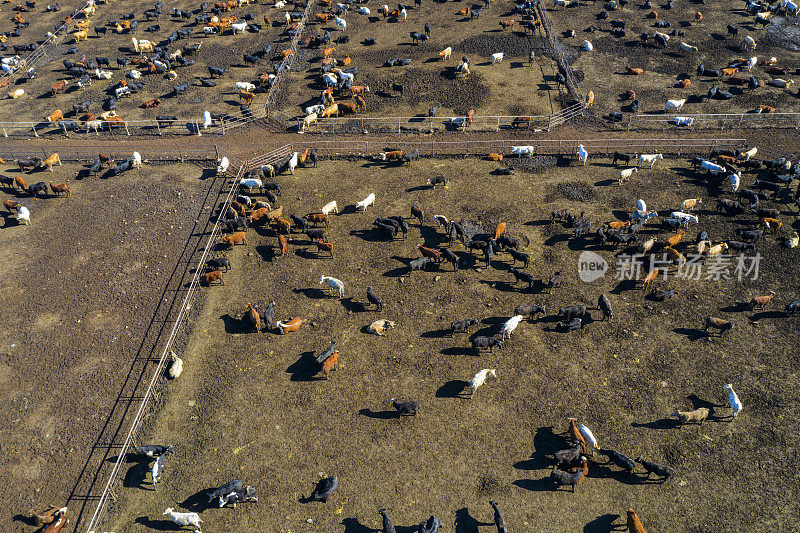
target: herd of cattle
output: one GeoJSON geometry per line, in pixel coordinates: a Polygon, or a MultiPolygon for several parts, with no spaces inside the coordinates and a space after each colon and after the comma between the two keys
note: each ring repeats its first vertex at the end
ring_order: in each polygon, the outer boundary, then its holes
{"type": "MultiPolygon", "coordinates": [[[[690,43],[706,41],[710,36],[701,30],[707,27],[708,19],[703,13],[703,2],[699,2],[698,10],[684,20],[675,20],[676,3],[669,0],[660,5],[660,10],[653,9],[655,3],[650,0],[634,4],[627,0],[608,0],[596,15],[596,22],[583,30],[590,35],[579,47],[586,53],[607,53],[613,60],[618,74],[647,77],[652,74],[664,75],[664,66],[654,66],[649,73],[645,65],[627,64],[616,57],[626,55],[625,49],[634,46],[659,50],[666,54],[681,56],[695,61],[696,72],[675,72],[677,80],[672,87],[684,95],[668,100],[664,113],[673,113],[681,110],[686,103],[695,104],[713,100],[730,100],[746,91],[751,95],[755,91],[766,91],[768,86],[787,95],[794,81],[786,77],[799,72],[793,66],[779,62],[775,57],[750,55],[758,48],[765,27],[770,25],[773,17],[783,16],[792,21],[797,17],[797,4],[791,0],[782,0],[770,3],[759,0],[745,0],[741,10],[731,10],[731,17],[744,16],[743,22],[732,18],[726,22],[727,39],[730,43],[729,49],[739,51],[744,57],[733,55],[721,64],[708,65],[717,52],[690,43]],[[640,33],[635,41],[626,40],[634,27],[641,28],[642,24],[651,26],[651,30],[640,33]],[[612,35],[617,40],[604,40],[602,45],[595,46],[591,41],[591,35],[612,35]],[[705,93],[690,93],[700,81],[713,84],[705,93]],[[641,16],[633,15],[634,9],[641,12],[641,16]],[[759,69],[765,77],[758,76],[759,69]]],[[[644,111],[643,106],[651,107],[648,112],[656,111],[657,102],[641,102],[633,86],[623,87],[620,111],[634,113],[644,111]]],[[[555,0],[554,8],[581,6],[577,0],[555,0]]],[[[776,107],[762,104],[749,110],[754,113],[775,113],[776,107]]],[[[674,121],[677,126],[692,126],[692,117],[676,117],[674,121]]],[[[577,37],[576,29],[568,29],[562,33],[566,39],[577,37]]],[[[623,115],[617,111],[611,111],[611,120],[620,120],[623,115]]],[[[726,38],[713,32],[717,39],[726,38]]]]}
{"type": "MultiPolygon", "coordinates": [[[[786,199],[800,166],[785,159],[757,160],[757,148],[745,151],[715,149],[707,158],[695,158],[691,161],[711,188],[735,181],[722,179],[726,174],[739,176],[730,189],[739,199],[717,198],[720,213],[725,216],[754,214],[753,228],[741,228],[736,232],[744,241],[713,239],[706,230],[700,230],[694,244],[683,240],[686,225],[699,223],[699,215],[688,213],[703,204],[702,198],[687,199],[649,229],[658,228],[658,234],[648,238],[639,235],[647,223],[660,215],[649,210],[641,198],[632,207],[629,220],[605,221],[595,233],[598,244],[629,247],[633,253],[645,254],[645,264],[656,259],[656,252],[668,257],[667,268],[681,268],[686,261],[684,253],[695,252],[707,260],[727,250],[752,251],[766,231],[781,232],[781,202],[786,199]],[[743,172],[758,173],[751,189],[737,187],[743,172]],[[663,230],[680,231],[661,240],[663,230]]],[[[377,237],[388,240],[405,239],[411,229],[410,220],[421,230],[430,221],[433,225],[424,234],[441,229],[450,247],[414,246],[420,257],[408,260],[408,275],[449,261],[454,271],[469,264],[496,269],[492,261],[506,253],[511,264],[507,268],[516,281],[533,288],[536,283],[551,292],[565,282],[565,275],[558,270],[544,283],[526,271],[531,257],[521,249],[520,239],[509,236],[507,223],[500,222],[492,233],[476,223],[454,221],[443,215],[428,216],[420,206],[413,205],[409,217],[401,214],[373,219],[372,225],[377,237]],[[463,246],[463,252],[455,253],[455,246],[463,246]],[[471,252],[477,252],[481,262],[471,252]]],[[[337,201],[331,201],[315,213],[284,215],[285,206],[273,207],[282,191],[281,184],[263,180],[316,162],[316,154],[309,150],[293,153],[275,164],[252,169],[241,181],[236,199],[220,213],[220,225],[232,234],[221,237],[224,248],[246,243],[246,230],[253,225],[269,226],[276,241],[275,257],[285,257],[291,235],[294,244],[313,245],[332,256],[334,247],[325,232],[339,211],[337,201]],[[253,193],[264,194],[269,201],[252,199],[253,193]],[[306,241],[297,238],[304,233],[306,241]]],[[[565,438],[570,447],[554,454],[555,464],[547,480],[555,487],[568,486],[574,489],[588,474],[591,459],[599,464],[596,454],[632,475],[638,462],[647,478],[654,473],[665,481],[675,473],[674,468],[640,457],[634,459],[620,451],[600,447],[592,430],[570,418],[565,438]]],[[[591,323],[591,305],[575,304],[560,308],[555,316],[548,318],[545,305],[533,303],[519,305],[493,336],[474,335],[470,342],[477,355],[485,349],[503,348],[523,321],[556,322],[555,330],[576,331],[591,323]]],[[[270,301],[263,315],[250,303],[243,313],[243,322],[254,331],[271,330],[283,335],[298,330],[304,321],[299,316],[277,321],[276,302],[270,301]]],[[[562,209],[551,212],[550,222],[561,222],[579,238],[590,238],[591,224],[587,217],[562,209]]],[[[613,164],[638,162],[637,166],[623,168],[619,174],[631,177],[627,170],[651,169],[664,157],[660,154],[613,153],[613,164]]],[[[335,340],[312,362],[325,380],[338,363],[340,353],[335,340]]],[[[223,255],[207,260],[203,281],[210,285],[231,268],[230,257],[223,255]]],[[[326,501],[339,485],[337,476],[322,479],[308,500],[326,501]]],[[[703,423],[710,415],[710,409],[701,406],[693,411],[677,411],[672,414],[681,423],[703,423]]],[[[330,295],[340,299],[346,295],[345,281],[325,274],[319,282],[330,295]]],[[[722,334],[735,326],[733,322],[708,315],[700,327],[710,336],[709,329],[722,334]]],[[[731,409],[731,419],[737,416],[744,406],[730,383],[721,388],[731,409]]],[[[497,378],[496,368],[479,371],[468,384],[470,399],[489,377],[497,378]]],[[[383,299],[370,287],[364,287],[366,297],[361,309],[383,311],[383,299]]],[[[389,401],[401,416],[418,414],[421,405],[415,400],[399,402],[393,398],[389,401]]],[[[612,301],[607,294],[599,295],[596,308],[604,320],[615,318],[612,301]]],[[[450,336],[465,333],[480,320],[465,317],[450,324],[450,336]]],[[[377,202],[374,192],[348,210],[358,217],[377,202]]],[[[383,336],[396,323],[383,319],[372,322],[366,331],[383,336]]],[[[198,525],[199,515],[168,511],[177,524],[198,525]]],[[[770,304],[775,292],[754,297],[746,305],[751,309],[762,309],[770,304]]],[[[630,531],[645,532],[636,512],[627,510],[627,524],[630,531]]],[[[434,516],[418,525],[418,532],[437,532],[441,521],[434,516]]],[[[658,278],[659,269],[650,267],[640,285],[646,292],[658,278]]],[[[649,296],[655,301],[665,301],[675,294],[674,290],[653,290],[649,296]]],[[[385,151],[372,159],[402,165],[404,154],[387,159],[385,151]]],[[[797,231],[779,239],[791,249],[798,245],[797,231]]],[[[395,531],[389,516],[381,509],[384,533],[395,531]]],[[[497,530],[505,531],[504,519],[493,501],[497,530]]],[[[800,300],[786,304],[785,315],[793,315],[800,310],[800,300]]],[[[580,145],[577,160],[585,165],[591,154],[580,145]]],[[[443,175],[425,180],[429,187],[448,182],[443,175]]],[[[531,154],[527,146],[511,148],[518,157],[531,154]]],[[[240,479],[225,485],[236,484],[241,492],[240,479]]]]}
{"type": "MultiPolygon", "coordinates": [[[[80,100],[69,108],[64,104],[58,106],[44,118],[49,122],[58,124],[63,131],[94,131],[124,126],[126,122],[118,113],[119,100],[145,90],[150,92],[159,91],[164,83],[169,82],[162,96],[142,100],[135,104],[144,109],[155,109],[170,101],[179,106],[182,96],[192,89],[216,87],[235,59],[226,57],[223,65],[207,64],[208,76],[188,68],[200,60],[202,46],[212,52],[223,43],[207,41],[215,35],[229,34],[260,33],[263,24],[284,27],[282,41],[297,33],[306,3],[289,3],[279,0],[273,7],[283,11],[274,14],[267,12],[257,18],[252,12],[228,14],[250,3],[250,0],[234,0],[211,4],[204,2],[194,9],[186,10],[174,8],[165,13],[163,3],[159,1],[142,13],[131,12],[101,24],[92,20],[105,1],[90,0],[85,8],[66,20],[72,33],[66,38],[75,42],[67,51],[68,58],[61,61],[64,69],[55,71],[62,79],[50,85],[43,95],[57,98],[67,92],[79,92],[91,86],[94,81],[109,82],[102,91],[107,95],[102,102],[94,102],[90,99],[80,100]],[[80,50],[80,42],[89,42],[91,31],[94,50],[102,47],[96,40],[108,39],[107,34],[130,34],[130,46],[126,53],[117,57],[89,56],[80,50]],[[155,35],[163,32],[164,39],[143,39],[136,36],[142,31],[155,35]],[[180,42],[197,36],[205,38],[185,45],[180,42]]],[[[234,81],[219,87],[239,95],[242,113],[247,113],[257,94],[265,92],[275,83],[278,69],[290,50],[276,51],[271,43],[243,53],[241,63],[244,68],[259,67],[264,71],[250,80],[234,81]]],[[[14,99],[30,96],[25,90],[43,67],[28,67],[19,55],[2,58],[2,67],[9,72],[21,71],[24,75],[17,87],[8,91],[8,97],[14,99]]],[[[206,111],[198,122],[204,128],[226,118],[226,114],[206,111]]],[[[155,119],[161,126],[171,125],[179,119],[174,115],[157,115],[155,119]]]]}
{"type": "MultiPolygon", "coordinates": [[[[50,196],[48,192],[48,186],[53,196],[60,196],[63,192],[67,197],[71,197],[71,190],[68,182],[58,183],[41,181],[29,184],[24,175],[10,176],[0,175],[0,186],[12,193],[18,198],[26,198],[22,202],[15,199],[4,199],[3,204],[8,214],[13,214],[18,225],[30,225],[32,204],[24,203],[29,199],[33,201],[50,196]]],[[[131,156],[116,164],[110,156],[101,153],[87,170],[92,175],[96,175],[104,168],[109,167],[110,175],[118,175],[128,170],[141,167],[142,163],[142,156],[137,152],[133,152],[131,156]]],[[[53,166],[62,164],[58,153],[54,153],[48,157],[43,159],[36,156],[14,160],[15,164],[23,174],[30,174],[44,170],[53,171],[53,166]]],[[[5,163],[0,158],[0,165],[5,163]]]]}

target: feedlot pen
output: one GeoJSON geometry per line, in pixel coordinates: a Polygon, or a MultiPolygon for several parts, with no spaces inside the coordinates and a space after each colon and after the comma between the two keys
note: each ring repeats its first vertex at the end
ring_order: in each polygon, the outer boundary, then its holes
{"type": "Polygon", "coordinates": [[[608,12],[608,19],[599,19],[606,6],[606,2],[577,2],[574,7],[557,7],[547,1],[547,11],[564,44],[573,69],[584,90],[595,92],[595,105],[601,115],[613,111],[629,113],[636,112],[631,106],[632,101],[622,97],[626,90],[634,90],[640,104],[639,113],[662,114],[668,99],[688,99],[683,109],[674,113],[680,115],[699,113],[752,113],[761,105],[771,106],[779,113],[800,112],[797,83],[782,89],[769,83],[774,79],[793,80],[797,77],[799,44],[796,17],[770,16],[768,26],[756,25],[744,2],[731,0],[712,2],[676,1],[671,9],[666,9],[667,1],[654,1],[649,9],[642,0],[635,0],[608,12]],[[698,75],[697,68],[702,63],[707,70],[721,69],[737,58],[747,59],[757,56],[757,64],[751,71],[745,66],[733,75],[698,75]],[[733,95],[733,99],[708,98],[707,94],[714,84],[733,95]],[[652,37],[656,30],[670,36],[666,48],[657,44],[652,37]],[[756,50],[745,50],[740,47],[744,37],[750,35],[756,42],[756,50]],[[746,83],[750,76],[763,80],[764,86],[751,91],[746,83]],[[624,37],[613,36],[613,22],[626,24],[624,37]],[[698,48],[698,52],[684,52],[680,46],[681,41],[698,48]],[[787,70],[782,72],[768,70],[767,60],[773,57],[777,60],[772,66],[787,70]],[[579,49],[584,40],[589,40],[594,48],[590,53],[579,49]],[[626,74],[626,66],[643,69],[642,75],[626,74]],[[687,88],[680,88],[677,83],[687,77],[692,84],[687,88]],[[694,20],[698,10],[704,15],[701,24],[694,20]],[[561,33],[574,29],[576,36],[571,38],[561,33]],[[640,37],[643,32],[651,36],[644,45],[640,37]],[[733,36],[727,28],[730,23],[739,33],[733,36]],[[655,26],[666,21],[671,25],[663,29],[655,26]],[[657,13],[657,20],[648,16],[653,10],[657,13]],[[745,82],[734,83],[737,77],[745,82]]]}
{"type": "MultiPolygon", "coordinates": [[[[402,532],[434,513],[444,521],[443,531],[491,531],[489,499],[498,501],[511,531],[607,531],[629,507],[637,510],[648,531],[740,531],[793,529],[799,509],[788,485],[798,476],[797,335],[796,320],[778,310],[796,298],[797,260],[771,233],[756,245],[762,257],[757,281],[657,279],[656,289],[674,288],[677,296],[663,303],[649,300],[635,282],[606,278],[583,284],[575,274],[579,253],[590,249],[615,266],[615,247],[598,245],[593,236],[574,238],[571,230],[549,222],[550,211],[562,208],[585,213],[595,226],[626,217],[639,197],[664,216],[688,197],[706,199],[695,212],[715,242],[734,238],[734,229],[754,225],[754,216],[721,216],[713,199],[724,191],[700,178],[683,159],[666,159],[619,187],[611,160],[595,155],[586,167],[575,166],[574,158],[547,156],[509,162],[518,170],[511,176],[493,175],[499,164],[477,159],[422,159],[410,166],[385,166],[358,157],[321,161],[318,166],[275,178],[284,190],[277,203],[288,214],[304,215],[335,199],[341,210],[327,229],[335,257],[318,256],[302,234],[290,234],[286,256],[276,255],[277,236],[267,225],[249,229],[246,243],[227,252],[233,266],[223,285],[206,288],[184,352],[184,375],[172,383],[145,442],[171,444],[176,452],[166,459],[162,482],[153,487],[148,468],[130,462],[121,496],[102,529],[108,531],[172,530],[175,526],[162,515],[164,508],[201,512],[205,531],[374,531],[380,528],[378,509],[386,507],[402,532]],[[664,484],[592,459],[588,476],[574,493],[547,484],[553,452],[566,447],[563,433],[569,416],[592,428],[601,445],[675,467],[676,475],[664,484]],[[436,214],[493,228],[501,221],[531,257],[530,273],[545,283],[556,269],[567,275],[565,285],[548,293],[538,280],[531,289],[513,283],[507,253],[495,257],[489,265],[459,244],[449,245],[430,217],[436,214]],[[495,335],[517,305],[535,302],[547,306],[546,317],[521,324],[503,350],[475,355],[468,340],[476,335],[495,335]],[[616,312],[608,322],[596,308],[582,330],[571,333],[553,332],[559,307],[580,303],[594,307],[601,292],[607,294],[616,312]],[[276,301],[276,319],[303,318],[301,330],[282,336],[272,331],[254,332],[241,315],[249,302],[265,310],[270,300],[276,301]],[[206,490],[236,478],[256,487],[259,501],[224,509],[206,508],[206,490]],[[449,246],[463,261],[456,273],[448,263],[408,275],[407,260],[417,257],[416,245],[449,246]],[[372,227],[376,216],[409,215],[412,203],[425,209],[424,224],[411,219],[409,237],[387,242],[372,227]],[[338,366],[327,381],[319,378],[313,358],[335,340],[340,353],[338,366]],[[328,503],[303,503],[321,476],[338,475],[340,487],[328,503]],[[704,425],[677,426],[670,412],[708,406],[714,413],[704,425]],[[469,379],[481,368],[496,368],[498,380],[489,380],[470,400],[460,394],[469,379]],[[725,336],[706,338],[701,331],[705,315],[720,316],[736,324],[725,336]],[[774,288],[779,298],[765,311],[750,311],[738,303],[774,288]],[[731,422],[722,387],[733,382],[746,408],[731,422]],[[421,402],[418,416],[399,419],[388,403],[390,397],[421,402]],[[470,316],[481,322],[469,335],[448,336],[450,322],[470,316]],[[324,294],[319,276],[335,276],[345,283],[344,299],[324,294]],[[380,317],[397,323],[383,338],[367,333],[366,326],[380,317]],[[385,301],[385,311],[364,310],[368,285],[385,301]],[[439,173],[450,176],[449,186],[432,190],[424,182],[439,173]],[[375,206],[357,213],[352,206],[374,192],[375,206]]],[[[779,209],[785,230],[799,228],[790,196],[778,195],[764,204],[779,209]]],[[[678,250],[690,252],[698,228],[691,227],[678,250]]],[[[658,234],[652,221],[641,234],[646,238],[658,234]]]]}

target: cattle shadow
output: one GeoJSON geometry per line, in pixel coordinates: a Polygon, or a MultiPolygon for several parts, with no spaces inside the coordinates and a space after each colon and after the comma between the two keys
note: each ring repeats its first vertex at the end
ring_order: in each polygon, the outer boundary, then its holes
{"type": "Polygon", "coordinates": [[[511,484],[528,491],[537,492],[546,491],[552,489],[553,485],[549,481],[549,477],[538,479],[522,479],[516,480],[511,484]]]}
{"type": "Polygon", "coordinates": [[[220,315],[220,319],[223,321],[226,334],[243,334],[251,331],[251,327],[249,321],[233,317],[229,314],[220,315]]]}
{"type": "Polygon", "coordinates": [[[670,430],[679,427],[679,422],[676,418],[668,417],[648,422],[642,423],[632,422],[630,427],[639,428],[644,428],[658,430],[670,430]]]}
{"type": "Polygon", "coordinates": [[[358,300],[356,300],[352,297],[347,297],[339,300],[346,311],[355,313],[366,312],[368,311],[368,304],[358,300]]]}
{"type": "Polygon", "coordinates": [[[286,373],[290,374],[290,381],[298,382],[299,381],[316,381],[320,379],[315,377],[319,370],[319,363],[316,362],[316,358],[313,351],[308,351],[300,354],[299,358],[286,369],[286,373]]]}
{"type": "Polygon", "coordinates": [[[450,380],[438,388],[435,394],[435,398],[463,398],[466,390],[469,386],[469,383],[463,380],[450,380]]]}
{"type": "Polygon", "coordinates": [[[371,528],[360,523],[357,518],[347,518],[342,520],[341,524],[344,526],[344,533],[379,533],[379,530],[371,528]]]}
{"type": "Polygon", "coordinates": [[[18,514],[12,517],[12,521],[16,522],[20,522],[26,525],[31,526],[35,526],[36,522],[35,517],[30,516],[21,514],[18,514]]]}
{"type": "Polygon", "coordinates": [[[419,336],[422,338],[443,338],[451,336],[451,328],[447,328],[443,328],[424,332],[419,336]]]}
{"type": "Polygon", "coordinates": [[[455,533],[479,533],[479,526],[493,526],[495,525],[494,521],[488,523],[482,522],[472,517],[469,512],[468,508],[464,507],[457,510],[455,514],[455,533]]]}
{"type": "Polygon", "coordinates": [[[557,451],[569,448],[564,434],[555,433],[552,426],[538,428],[534,436],[533,441],[534,453],[527,459],[514,463],[513,468],[520,470],[539,470],[553,467],[553,459],[551,459],[557,451]]]}
{"type": "Polygon", "coordinates": [[[401,417],[400,413],[396,410],[392,410],[374,411],[368,408],[364,408],[359,410],[359,415],[374,419],[381,420],[399,419],[401,417]]]}
{"type": "Polygon", "coordinates": [[[139,460],[127,470],[123,479],[123,487],[130,488],[135,488],[146,489],[145,480],[150,469],[149,463],[153,460],[149,459],[147,460],[139,460]]]}
{"type": "Polygon", "coordinates": [[[265,262],[272,262],[280,256],[277,256],[274,246],[261,245],[255,247],[256,251],[261,257],[265,262]]]}
{"type": "Polygon", "coordinates": [[[610,461],[605,463],[599,463],[595,461],[589,471],[588,478],[603,479],[612,479],[622,484],[629,485],[642,485],[642,479],[634,473],[616,468],[611,468],[612,463],[610,461]]]}
{"type": "Polygon", "coordinates": [[[607,533],[611,531],[623,531],[627,530],[626,524],[613,525],[615,521],[621,516],[609,513],[597,517],[586,524],[583,528],[583,533],[607,533]]]}
{"type": "Polygon", "coordinates": [[[375,243],[384,242],[391,242],[376,228],[371,228],[367,229],[353,230],[350,233],[351,236],[357,237],[367,242],[375,243]]]}
{"type": "Polygon", "coordinates": [[[763,311],[755,314],[749,317],[749,320],[756,322],[763,319],[776,318],[782,318],[786,316],[783,311],[772,310],[774,311],[763,311]]]}
{"type": "Polygon", "coordinates": [[[161,519],[153,520],[145,516],[140,516],[133,521],[137,524],[143,525],[145,528],[157,531],[174,531],[176,527],[175,523],[171,520],[165,520],[161,519]]]}
{"type": "Polygon", "coordinates": [[[704,338],[708,338],[709,336],[706,332],[700,329],[696,328],[675,328],[671,331],[678,334],[683,335],[691,342],[693,342],[704,338]]]}
{"type": "Polygon", "coordinates": [[[621,280],[609,293],[617,295],[627,291],[636,290],[637,280],[632,279],[627,280],[621,280]]]}
{"type": "Polygon", "coordinates": [[[471,346],[455,346],[453,347],[445,348],[439,351],[442,355],[459,356],[475,356],[476,354],[471,346]]]}
{"type": "Polygon", "coordinates": [[[328,297],[326,293],[323,289],[315,287],[311,287],[307,288],[296,288],[292,291],[296,294],[302,294],[308,298],[313,299],[324,299],[328,297]]]}

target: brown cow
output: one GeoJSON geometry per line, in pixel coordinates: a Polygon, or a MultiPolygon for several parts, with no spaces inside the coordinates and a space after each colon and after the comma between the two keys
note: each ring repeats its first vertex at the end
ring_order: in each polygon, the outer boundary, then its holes
{"type": "Polygon", "coordinates": [[[57,162],[60,167],[62,164],[58,153],[54,153],[42,161],[42,166],[47,166],[48,170],[52,172],[52,168],[57,162]]]}
{"type": "Polygon", "coordinates": [[[240,216],[245,216],[246,209],[244,205],[236,201],[232,201],[230,205],[231,208],[240,216]]]}
{"type": "Polygon", "coordinates": [[[515,21],[513,20],[504,20],[506,21],[502,21],[499,23],[501,26],[502,30],[510,29],[511,28],[515,25],[515,21]]]}
{"type": "Polygon", "coordinates": [[[281,257],[285,255],[287,251],[288,247],[288,242],[285,236],[281,234],[278,235],[279,251],[279,257],[281,257]]]}
{"type": "Polygon", "coordinates": [[[24,178],[20,176],[15,176],[14,181],[15,186],[19,186],[22,191],[27,191],[28,187],[24,178]]]}
{"type": "Polygon", "coordinates": [[[204,274],[201,276],[200,281],[201,284],[207,286],[211,286],[212,282],[216,281],[220,281],[222,286],[225,284],[223,279],[222,272],[218,270],[216,270],[204,274]]]}
{"type": "Polygon", "coordinates": [[[53,193],[57,195],[61,193],[66,193],[67,197],[70,197],[71,195],[70,189],[67,183],[55,184],[53,182],[49,182],[50,187],[53,193]]]}
{"type": "Polygon", "coordinates": [[[391,161],[395,160],[399,161],[402,160],[403,152],[398,150],[394,150],[396,151],[382,152],[382,160],[387,161],[391,161]]]}
{"type": "Polygon", "coordinates": [[[626,73],[630,75],[640,75],[644,73],[643,69],[637,67],[637,68],[629,66],[626,66],[626,73]]]}
{"type": "Polygon", "coordinates": [[[247,245],[246,236],[246,232],[236,232],[229,236],[224,236],[220,237],[221,241],[226,243],[232,247],[237,244],[241,243],[247,245]]]}
{"type": "Polygon", "coordinates": [[[301,318],[294,318],[284,323],[280,321],[276,322],[276,326],[279,330],[281,334],[285,334],[289,332],[297,331],[303,322],[301,318]]]}
{"type": "Polygon", "coordinates": [[[6,209],[10,212],[17,209],[21,204],[20,203],[13,200],[8,199],[3,201],[3,204],[6,209]]]}
{"type": "Polygon", "coordinates": [[[326,227],[330,224],[329,223],[328,215],[323,213],[311,213],[304,216],[303,218],[316,225],[323,222],[326,227]]]}
{"type": "Polygon", "coordinates": [[[291,226],[290,222],[284,219],[278,217],[274,219],[275,224],[279,233],[283,233],[288,234],[291,232],[291,226]]]}
{"type": "Polygon", "coordinates": [[[355,94],[354,98],[356,103],[357,108],[363,111],[366,111],[366,104],[364,99],[360,96],[355,94]]]}
{"type": "Polygon", "coordinates": [[[321,251],[325,251],[330,253],[331,257],[333,257],[332,244],[328,242],[323,241],[322,239],[317,239],[313,241],[317,249],[317,255],[319,255],[321,251]]]}
{"type": "Polygon", "coordinates": [[[240,90],[239,93],[239,98],[240,102],[244,101],[247,105],[251,105],[255,97],[255,94],[244,90],[240,90]]]}
{"type": "Polygon", "coordinates": [[[52,123],[57,121],[63,119],[63,113],[60,109],[56,109],[50,114],[46,117],[47,121],[52,123]]]}
{"type": "Polygon", "coordinates": [[[415,247],[420,252],[422,256],[427,258],[432,259],[437,262],[441,261],[441,256],[440,252],[436,251],[436,250],[419,245],[415,247]]]}
{"type": "Polygon", "coordinates": [[[337,104],[339,112],[342,114],[356,114],[358,109],[355,103],[346,102],[342,102],[337,104]]]}
{"type": "Polygon", "coordinates": [[[160,99],[156,98],[151,100],[146,101],[141,105],[146,109],[159,107],[158,106],[162,103],[160,99]]]}
{"type": "Polygon", "coordinates": [[[334,368],[338,361],[339,350],[335,350],[322,364],[322,373],[324,378],[327,379],[330,373],[334,368]]]}
{"type": "Polygon", "coordinates": [[[502,154],[490,153],[487,157],[489,160],[497,162],[502,161],[503,157],[503,155],[502,154]]]}
{"type": "Polygon", "coordinates": [[[253,211],[248,217],[248,223],[252,225],[255,222],[268,219],[269,209],[267,208],[258,208],[253,211]]]}
{"type": "Polygon", "coordinates": [[[67,82],[66,80],[62,80],[50,86],[50,88],[53,96],[55,96],[60,92],[64,92],[67,86],[67,82]]]}
{"type": "Polygon", "coordinates": [[[248,304],[245,311],[247,318],[251,325],[255,330],[257,332],[261,331],[262,324],[261,323],[261,318],[259,314],[252,305],[253,304],[249,303],[248,304]]]}

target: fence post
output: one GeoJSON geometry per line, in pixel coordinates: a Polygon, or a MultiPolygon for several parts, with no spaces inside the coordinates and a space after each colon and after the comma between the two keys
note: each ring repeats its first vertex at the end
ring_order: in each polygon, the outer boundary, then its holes
{"type": "Polygon", "coordinates": [[[223,116],[221,119],[222,134],[225,135],[225,119],[223,116]]]}
{"type": "Polygon", "coordinates": [[[3,133],[4,137],[6,137],[7,139],[8,136],[5,125],[3,125],[3,133]]]}
{"type": "Polygon", "coordinates": [[[161,136],[162,134],[160,129],[160,125],[158,121],[155,121],[157,127],[158,135],[161,136]]]}
{"type": "Polygon", "coordinates": [[[401,132],[401,120],[398,116],[398,126],[397,133],[400,134],[401,132]]]}
{"type": "Polygon", "coordinates": [[[123,123],[125,127],[126,133],[129,137],[130,135],[130,133],[128,128],[128,124],[127,122],[123,122],[123,123]]]}
{"type": "Polygon", "coordinates": [[[199,123],[196,119],[195,122],[195,129],[198,136],[200,136],[202,135],[200,131],[199,124],[199,123]]]}
{"type": "Polygon", "coordinates": [[[496,132],[499,132],[500,126],[500,116],[498,116],[497,119],[497,123],[496,132]]]}
{"type": "Polygon", "coordinates": [[[218,145],[214,144],[215,156],[215,161],[219,161],[219,149],[218,145]]]}
{"type": "Polygon", "coordinates": [[[33,131],[35,136],[38,138],[39,137],[37,131],[36,133],[36,129],[35,124],[32,128],[33,131]]]}

